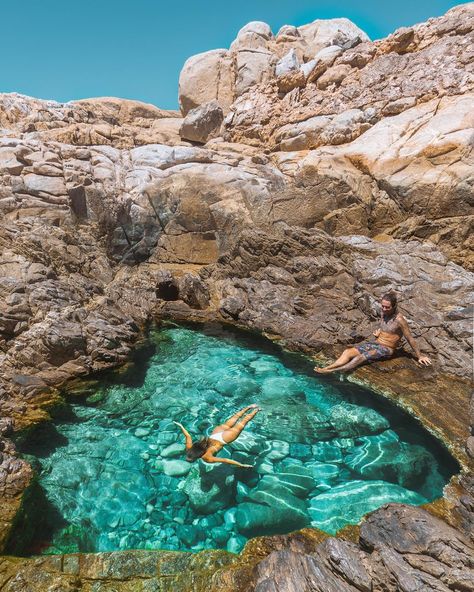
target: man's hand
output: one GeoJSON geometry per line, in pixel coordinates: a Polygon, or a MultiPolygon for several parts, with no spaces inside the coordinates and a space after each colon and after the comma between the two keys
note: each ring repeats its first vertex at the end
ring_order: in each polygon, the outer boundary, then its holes
{"type": "Polygon", "coordinates": [[[382,330],[378,329],[377,330],[373,332],[373,334],[375,337],[379,337],[381,331],[382,330]]]}
{"type": "Polygon", "coordinates": [[[425,366],[429,366],[433,364],[428,356],[419,356],[418,359],[418,363],[425,366]]]}

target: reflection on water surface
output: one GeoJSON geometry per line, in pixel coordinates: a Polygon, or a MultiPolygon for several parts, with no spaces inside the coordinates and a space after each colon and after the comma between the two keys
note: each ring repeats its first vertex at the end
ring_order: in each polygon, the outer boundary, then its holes
{"type": "Polygon", "coordinates": [[[421,504],[441,496],[443,486],[458,467],[441,446],[409,417],[367,391],[337,380],[313,376],[310,364],[299,356],[279,353],[275,347],[258,338],[211,326],[204,331],[175,326],[151,332],[152,355],[141,358],[133,371],[120,382],[110,377],[82,402],[71,404],[70,414],[51,427],[39,431],[25,446],[25,452],[37,456],[45,499],[41,513],[44,519],[30,552],[56,553],[80,551],[107,551],[134,548],[196,550],[204,548],[224,548],[237,553],[251,536],[288,532],[308,525],[333,533],[345,525],[357,523],[364,514],[388,502],[421,504]],[[254,465],[254,469],[241,469],[227,465],[189,464],[183,459],[184,440],[173,420],[182,422],[195,438],[203,435],[242,407],[255,402],[264,408],[237,441],[222,452],[241,462],[254,465]]]}

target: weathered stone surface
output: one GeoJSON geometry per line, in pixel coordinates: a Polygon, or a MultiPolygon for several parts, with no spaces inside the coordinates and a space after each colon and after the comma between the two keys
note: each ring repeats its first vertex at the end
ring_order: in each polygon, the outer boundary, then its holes
{"type": "MultiPolygon", "coordinates": [[[[382,481],[359,481],[355,480],[346,485],[338,485],[312,499],[309,509],[309,513],[313,521],[321,528],[328,532],[335,534],[348,520],[353,524],[358,524],[369,505],[372,510],[384,502],[393,501],[402,501],[402,497],[407,491],[395,484],[389,484],[382,481]],[[342,500],[349,506],[344,518],[339,516],[337,510],[342,500]]],[[[410,503],[417,504],[422,504],[427,501],[419,494],[412,492],[410,503]]]]}
{"type": "MultiPolygon", "coordinates": [[[[457,489],[450,490],[446,517],[459,531],[418,508],[390,506],[374,513],[362,527],[361,545],[332,539],[324,545],[295,543],[295,534],[279,541],[268,560],[243,555],[241,564],[235,557],[208,555],[202,560],[174,554],[161,559],[157,574],[146,556],[121,563],[114,555],[34,559],[2,559],[1,590],[109,589],[113,571],[127,575],[113,580],[117,590],[193,585],[196,589],[259,590],[293,589],[356,590],[470,590],[472,586],[472,544],[460,531],[473,532],[472,430],[467,410],[471,390],[472,274],[472,4],[464,4],[436,20],[399,31],[386,40],[372,43],[346,22],[283,28],[276,37],[261,23],[243,28],[232,48],[192,57],[180,80],[182,112],[216,99],[226,115],[226,139],[209,140],[205,149],[181,144],[179,115],[133,101],[106,98],[62,104],[14,95],[0,96],[0,411],[18,430],[48,419],[48,408],[60,401],[56,388],[68,380],[125,362],[146,321],[164,316],[187,320],[225,320],[278,338],[288,348],[328,357],[371,334],[378,315],[377,300],[387,289],[394,288],[420,348],[434,359],[433,368],[418,368],[404,350],[395,359],[359,369],[350,380],[366,382],[415,413],[431,431],[442,437],[466,467],[457,489]],[[300,65],[275,78],[273,69],[292,49],[292,63],[300,65]]],[[[2,547],[32,472],[5,439],[0,465],[2,547]]],[[[318,478],[328,489],[340,458],[322,442],[313,451],[300,450],[309,474],[300,483],[303,492],[318,478]]],[[[197,505],[222,502],[223,490],[212,492],[212,478],[201,474],[191,488],[197,505]]],[[[268,494],[249,490],[238,493],[259,498],[242,502],[267,508],[268,494]]],[[[302,499],[280,479],[278,485],[296,508],[302,499]]],[[[386,465],[385,476],[395,486],[404,480],[386,465]]],[[[347,460],[362,477],[367,469],[356,457],[347,460]]],[[[324,427],[332,434],[341,423],[337,417],[324,427]]],[[[276,386],[268,383],[264,389],[270,400],[276,386]]],[[[236,549],[240,541],[228,540],[228,549],[236,549]]],[[[167,470],[185,470],[173,463],[167,470]]],[[[288,453],[276,446],[277,457],[288,453]]],[[[302,515],[297,509],[293,529],[302,515]]]]}
{"type": "MultiPolygon", "coordinates": [[[[303,85],[313,67],[305,68],[305,64],[310,62],[322,49],[330,46],[339,48],[339,53],[352,47],[363,41],[368,41],[367,35],[346,18],[327,20],[317,20],[310,24],[301,27],[283,26],[275,38],[268,24],[257,21],[249,23],[242,28],[228,50],[224,49],[217,49],[193,56],[186,61],[181,72],[179,82],[179,100],[182,114],[187,115],[188,111],[215,99],[226,114],[236,98],[243,95],[257,85],[268,83],[278,77],[279,92],[287,93],[292,89],[303,85]],[[301,65],[303,72],[297,71],[301,65]]],[[[330,65],[331,61],[325,61],[324,53],[316,61],[330,65]]]]}
{"type": "Polygon", "coordinates": [[[235,82],[233,72],[233,59],[225,49],[219,49],[210,51],[190,57],[184,65],[179,78],[179,100],[181,111],[184,116],[192,109],[215,99],[226,113],[234,98],[234,88],[235,82]]]}
{"type": "MultiPolygon", "coordinates": [[[[304,213],[331,234],[358,233],[375,236],[382,233],[405,239],[418,237],[435,242],[450,258],[472,269],[472,205],[469,197],[473,181],[472,152],[470,141],[474,124],[472,117],[472,93],[461,96],[431,101],[380,121],[358,138],[360,131],[370,127],[373,115],[372,107],[363,111],[354,109],[333,117],[315,116],[300,124],[283,126],[277,137],[283,150],[298,150],[330,144],[345,144],[334,148],[319,148],[299,158],[294,154],[279,159],[286,167],[293,161],[296,185],[317,196],[304,213]],[[429,211],[429,221],[423,213],[429,211]]],[[[283,204],[291,205],[289,199],[283,204]]]]}
{"type": "Polygon", "coordinates": [[[299,69],[300,64],[295,50],[291,49],[285,56],[279,60],[275,67],[275,73],[277,77],[290,73],[299,69]]]}
{"type": "Polygon", "coordinates": [[[179,132],[182,139],[203,144],[217,135],[223,120],[223,112],[217,101],[211,101],[189,111],[182,124],[179,132]]]}
{"type": "Polygon", "coordinates": [[[456,531],[420,509],[410,508],[405,515],[405,506],[389,505],[373,513],[362,527],[360,545],[337,539],[329,539],[320,544],[313,553],[305,554],[288,551],[274,551],[258,565],[255,577],[255,591],[268,592],[281,589],[288,590],[348,591],[393,590],[433,590],[445,592],[451,589],[471,589],[473,582],[473,572],[472,565],[473,549],[466,540],[458,537],[456,531]],[[385,519],[389,521],[388,525],[384,524],[385,519]]]}
{"type": "Polygon", "coordinates": [[[301,591],[368,592],[376,590],[430,590],[441,592],[452,590],[471,590],[473,583],[472,546],[453,529],[421,509],[391,504],[374,512],[362,527],[360,543],[321,536],[315,531],[303,531],[286,536],[250,540],[240,557],[221,551],[206,551],[196,554],[165,551],[131,551],[116,553],[86,554],[26,559],[2,558],[0,581],[6,591],[29,590],[40,592],[49,588],[88,591],[113,588],[119,592],[154,589],[164,586],[177,591],[216,591],[224,587],[231,592],[251,591],[272,592],[276,590],[301,591]]]}
{"type": "MultiPolygon", "coordinates": [[[[315,116],[337,115],[351,109],[363,109],[370,105],[374,110],[372,125],[384,115],[394,114],[432,99],[472,92],[473,12],[472,4],[465,4],[451,10],[443,17],[398,32],[395,37],[407,45],[402,49],[392,42],[379,41],[371,43],[359,33],[345,34],[346,42],[338,41],[335,24],[338,19],[299,27],[298,31],[308,31],[304,50],[307,56],[305,68],[306,86],[295,93],[290,93],[282,98],[278,97],[278,88],[273,83],[252,88],[244,97],[237,98],[226,119],[228,137],[234,141],[273,147],[277,144],[279,131],[285,125],[295,125],[315,116]],[[325,50],[327,54],[317,54],[320,49],[338,45],[343,50],[337,58],[337,50],[325,50]],[[351,38],[363,42],[349,48],[351,38]],[[324,27],[328,27],[328,34],[323,34],[324,27]],[[308,53],[308,45],[314,49],[308,53]]],[[[304,36],[292,39],[292,47],[298,51],[298,40],[304,36]]]]}
{"type": "MultiPolygon", "coordinates": [[[[177,112],[162,110],[152,105],[130,100],[105,97],[62,103],[40,100],[14,93],[1,94],[0,107],[0,128],[7,131],[7,136],[58,142],[79,146],[106,145],[127,148],[150,143],[163,143],[174,145],[182,143],[178,133],[182,120],[177,112]]],[[[14,158],[6,162],[11,174],[17,173],[21,169],[14,158]]],[[[78,159],[83,160],[86,153],[84,149],[78,159]]],[[[47,174],[43,164],[42,174],[47,174]]],[[[55,168],[49,165],[49,173],[55,168]]],[[[27,164],[21,159],[20,164],[27,164]]]]}
{"type": "Polygon", "coordinates": [[[233,493],[234,483],[234,476],[231,467],[223,464],[219,465],[206,465],[201,462],[193,466],[186,479],[183,491],[188,495],[191,505],[196,512],[206,514],[211,514],[217,510],[226,507],[233,493]]]}

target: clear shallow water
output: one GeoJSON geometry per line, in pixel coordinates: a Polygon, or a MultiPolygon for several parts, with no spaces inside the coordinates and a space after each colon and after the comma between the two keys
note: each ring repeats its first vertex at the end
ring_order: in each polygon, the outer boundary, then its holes
{"type": "Polygon", "coordinates": [[[412,419],[369,392],[335,379],[316,379],[309,363],[298,356],[279,354],[275,347],[258,339],[213,326],[201,331],[183,327],[171,327],[150,333],[150,346],[123,380],[108,377],[81,401],[72,404],[54,426],[46,426],[27,442],[23,451],[34,456],[44,497],[37,507],[41,519],[33,546],[26,552],[58,553],[80,551],[107,551],[136,548],[194,550],[217,547],[239,552],[250,536],[283,533],[310,525],[333,534],[345,525],[358,523],[364,514],[388,502],[421,504],[441,496],[443,486],[458,467],[445,450],[412,419]],[[194,438],[202,436],[242,407],[255,402],[263,408],[236,442],[218,453],[255,466],[248,470],[221,464],[187,463],[184,459],[184,439],[172,420],[183,422],[194,438]]]}

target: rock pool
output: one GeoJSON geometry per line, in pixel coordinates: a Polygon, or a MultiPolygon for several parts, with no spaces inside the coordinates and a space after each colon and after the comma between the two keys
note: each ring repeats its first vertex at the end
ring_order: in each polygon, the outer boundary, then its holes
{"type": "Polygon", "coordinates": [[[412,418],[370,392],[336,378],[313,376],[311,363],[299,356],[281,353],[277,347],[258,338],[213,325],[198,329],[170,325],[150,333],[149,344],[125,375],[110,374],[84,396],[72,401],[53,424],[44,425],[23,444],[23,451],[38,469],[41,494],[35,498],[37,527],[33,542],[24,553],[57,553],[83,551],[109,551],[133,548],[191,550],[222,548],[238,553],[250,536],[288,532],[311,525],[332,534],[347,524],[357,524],[363,515],[388,502],[422,504],[441,496],[444,484],[459,467],[443,447],[412,418]],[[172,420],[181,421],[194,437],[204,434],[243,406],[256,402],[264,409],[235,442],[220,453],[255,466],[248,470],[221,464],[189,463],[184,460],[184,439],[172,420]]]}

